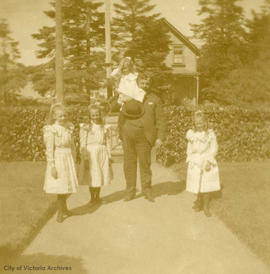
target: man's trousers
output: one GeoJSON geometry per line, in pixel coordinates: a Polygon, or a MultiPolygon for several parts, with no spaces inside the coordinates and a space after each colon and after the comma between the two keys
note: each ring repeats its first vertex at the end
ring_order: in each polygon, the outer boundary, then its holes
{"type": "Polygon", "coordinates": [[[125,122],[122,128],[122,137],[124,157],[124,173],[126,181],[127,193],[132,195],[136,193],[137,167],[137,158],[139,163],[142,192],[144,193],[151,190],[151,181],[152,177],[151,168],[151,150],[152,148],[145,136],[143,127],[139,123],[138,125],[132,121],[125,121],[125,122]]]}

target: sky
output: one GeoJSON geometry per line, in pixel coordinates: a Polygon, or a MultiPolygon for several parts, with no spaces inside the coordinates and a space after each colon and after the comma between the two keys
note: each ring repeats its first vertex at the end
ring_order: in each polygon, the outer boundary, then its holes
{"type": "MultiPolygon", "coordinates": [[[[19,49],[21,53],[21,57],[20,62],[26,65],[35,65],[39,64],[43,61],[36,58],[35,53],[38,48],[37,44],[38,42],[31,37],[31,34],[38,32],[39,29],[46,25],[47,26],[53,25],[53,22],[42,11],[50,9],[49,0],[0,0],[0,19],[5,18],[9,25],[12,33],[11,35],[15,40],[19,41],[19,49]]],[[[197,14],[199,7],[199,0],[152,0],[152,4],[156,4],[155,11],[161,13],[161,16],[166,18],[171,23],[182,33],[187,36],[191,36],[190,23],[199,23],[200,19],[197,14]]],[[[246,16],[250,16],[252,10],[259,10],[260,6],[264,3],[264,0],[242,0],[241,4],[244,8],[246,16]]],[[[117,1],[119,0],[111,0],[111,2],[117,1]]]]}

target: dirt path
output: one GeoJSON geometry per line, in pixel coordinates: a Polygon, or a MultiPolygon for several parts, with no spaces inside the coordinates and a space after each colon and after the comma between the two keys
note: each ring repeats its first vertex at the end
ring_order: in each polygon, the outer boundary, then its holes
{"type": "MultiPolygon", "coordinates": [[[[37,237],[25,251],[22,257],[23,264],[60,267],[72,267],[72,270],[51,270],[47,273],[131,274],[215,274],[260,274],[269,273],[265,266],[226,228],[220,220],[215,217],[207,218],[201,213],[194,213],[191,208],[194,197],[184,191],[184,178],[179,178],[171,171],[157,164],[153,164],[153,179],[156,202],[151,203],[141,197],[127,203],[122,200],[123,196],[124,182],[121,163],[114,164],[115,178],[113,185],[102,189],[102,195],[108,204],[88,210],[84,205],[88,202],[89,194],[86,187],[80,187],[79,193],[70,197],[69,206],[79,215],[67,219],[61,224],[56,223],[55,216],[48,222],[37,237]]],[[[44,270],[31,273],[46,273],[44,270]]]]}

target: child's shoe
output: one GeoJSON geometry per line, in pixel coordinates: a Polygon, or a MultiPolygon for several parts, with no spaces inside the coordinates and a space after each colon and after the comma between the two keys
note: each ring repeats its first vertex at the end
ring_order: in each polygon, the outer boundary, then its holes
{"type": "Polygon", "coordinates": [[[202,210],[203,208],[203,202],[201,196],[202,195],[198,196],[199,197],[195,200],[192,209],[193,207],[194,211],[198,212],[202,210]]]}
{"type": "Polygon", "coordinates": [[[61,200],[59,198],[57,201],[57,206],[58,208],[56,221],[59,223],[62,223],[64,221],[63,210],[63,205],[61,200]]]}
{"type": "Polygon", "coordinates": [[[210,194],[208,193],[204,193],[203,198],[203,207],[204,213],[207,217],[211,217],[212,215],[210,211],[209,205],[210,203],[210,194]]]}

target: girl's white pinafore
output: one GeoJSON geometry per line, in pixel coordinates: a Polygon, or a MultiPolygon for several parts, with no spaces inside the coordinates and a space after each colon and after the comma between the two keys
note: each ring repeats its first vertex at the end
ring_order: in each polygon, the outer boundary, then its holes
{"type": "Polygon", "coordinates": [[[186,161],[188,164],[186,190],[193,193],[208,192],[216,191],[220,190],[220,186],[219,171],[216,159],[215,158],[218,148],[215,134],[213,130],[209,129],[209,130],[201,132],[196,132],[192,130],[188,131],[186,136],[188,141],[187,153],[187,157],[186,161]],[[205,166],[208,161],[211,165],[211,169],[208,171],[205,170],[205,166]]]}
{"type": "Polygon", "coordinates": [[[74,144],[72,135],[74,127],[71,123],[66,127],[56,124],[52,125],[48,125],[44,127],[44,138],[46,149],[47,167],[45,177],[44,191],[48,193],[58,194],[62,194],[73,193],[77,191],[78,182],[77,178],[76,171],[73,154],[73,148],[74,144]],[[53,165],[55,165],[57,172],[58,179],[54,179],[51,175],[51,169],[53,165]]]}
{"type": "Polygon", "coordinates": [[[109,137],[110,131],[110,127],[107,125],[101,125],[93,123],[90,125],[84,124],[80,124],[80,147],[82,152],[84,150],[88,152],[90,179],[88,185],[92,187],[100,187],[111,183],[112,175],[110,167],[110,159],[111,155],[109,137]]]}

